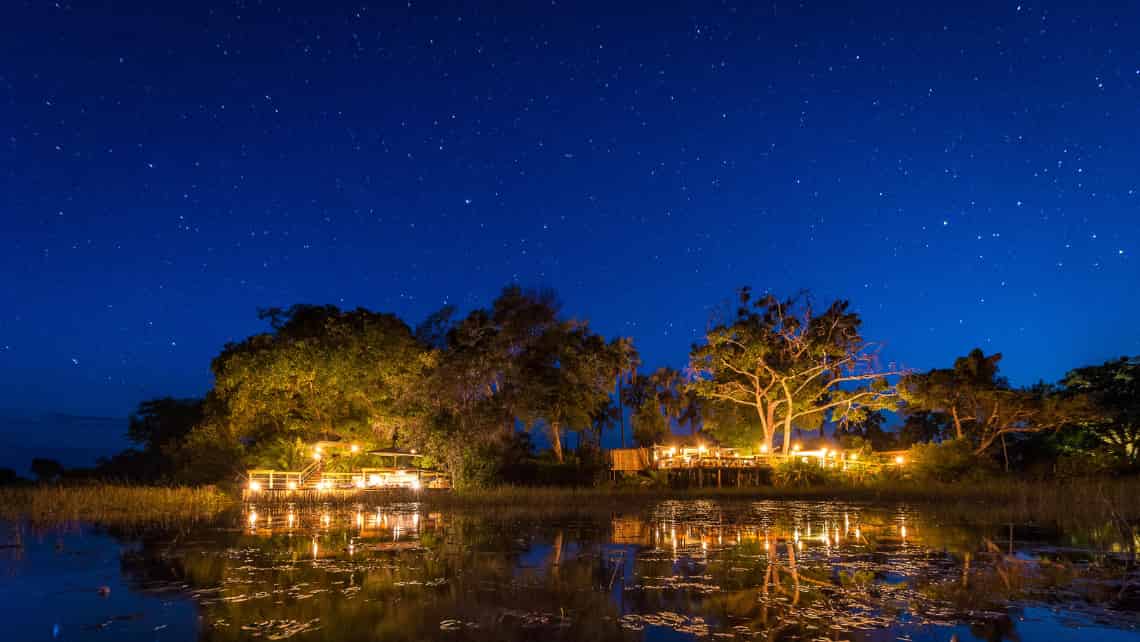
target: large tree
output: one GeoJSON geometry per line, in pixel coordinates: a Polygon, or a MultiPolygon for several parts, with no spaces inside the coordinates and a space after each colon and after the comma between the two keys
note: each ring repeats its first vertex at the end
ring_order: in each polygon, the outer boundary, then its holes
{"type": "Polygon", "coordinates": [[[1134,466],[1140,463],[1140,357],[1122,357],[1100,365],[1078,368],[1067,373],[1061,384],[1071,394],[1086,395],[1096,414],[1080,427],[1081,432],[1090,436],[1106,447],[1123,463],[1134,466]]]}
{"type": "Polygon", "coordinates": [[[584,322],[568,321],[549,329],[519,360],[523,368],[518,388],[520,417],[527,425],[545,424],[556,459],[560,462],[564,460],[563,435],[566,430],[577,432],[590,429],[599,410],[609,404],[614,372],[621,355],[619,346],[592,332],[584,322]]]}
{"type": "Polygon", "coordinates": [[[176,446],[203,420],[204,408],[202,399],[179,399],[164,397],[141,402],[136,411],[129,419],[128,428],[128,438],[148,453],[160,457],[176,446]]]}
{"type": "Polygon", "coordinates": [[[671,433],[672,426],[687,427],[693,436],[701,424],[701,400],[688,386],[680,372],[672,368],[662,367],[648,375],[636,374],[622,386],[620,394],[623,404],[631,409],[631,420],[635,442],[643,446],[661,442],[671,433]]]}
{"type": "Polygon", "coordinates": [[[963,426],[963,421],[975,421],[986,397],[995,391],[1009,389],[1008,381],[998,376],[998,364],[1003,356],[999,353],[986,356],[982,350],[975,348],[967,355],[956,359],[952,368],[931,370],[925,373],[914,373],[904,378],[901,388],[909,408],[930,410],[950,415],[956,438],[963,438],[966,432],[963,426]]]}
{"type": "Polygon", "coordinates": [[[308,440],[324,438],[360,439],[376,443],[390,444],[422,418],[415,404],[425,370],[431,366],[431,353],[418,342],[407,325],[397,317],[361,309],[343,312],[333,306],[296,305],[287,310],[271,309],[261,315],[270,320],[274,331],[231,344],[213,361],[214,385],[210,421],[244,441],[292,435],[308,440]]]}
{"type": "Polygon", "coordinates": [[[611,424],[616,414],[608,407],[615,378],[634,368],[638,358],[629,339],[620,338],[608,343],[582,322],[564,319],[556,296],[550,290],[526,290],[513,284],[505,288],[488,309],[476,309],[456,323],[441,323],[442,314],[435,315],[416,334],[438,346],[437,365],[432,369],[425,391],[440,425],[448,426],[444,434],[461,435],[462,445],[447,445],[455,457],[496,440],[509,442],[518,427],[546,427],[557,458],[563,460],[563,435],[567,430],[592,433],[611,424]]]}
{"type": "Polygon", "coordinates": [[[750,443],[761,441],[770,451],[777,431],[782,431],[783,450],[789,452],[792,428],[817,429],[826,421],[838,422],[861,419],[867,412],[895,407],[896,393],[887,378],[901,373],[898,369],[882,367],[878,361],[878,345],[865,341],[860,333],[861,320],[846,301],[836,301],[819,313],[806,295],[781,300],[770,294],[755,297],[748,288],[742,289],[734,312],[708,330],[705,343],[693,347],[689,365],[695,376],[690,388],[708,401],[740,406],[755,414],[758,429],[750,443]]]}
{"type": "Polygon", "coordinates": [[[1096,414],[1086,395],[1064,394],[1054,386],[1040,384],[1027,388],[1014,388],[999,373],[1000,353],[986,355],[976,347],[968,355],[958,358],[951,369],[936,369],[923,373],[910,374],[901,380],[899,387],[909,411],[928,411],[949,415],[957,438],[969,440],[976,455],[982,455],[995,446],[1000,446],[1005,465],[1009,469],[1008,439],[1013,436],[1048,431],[1089,421],[1096,414]]]}

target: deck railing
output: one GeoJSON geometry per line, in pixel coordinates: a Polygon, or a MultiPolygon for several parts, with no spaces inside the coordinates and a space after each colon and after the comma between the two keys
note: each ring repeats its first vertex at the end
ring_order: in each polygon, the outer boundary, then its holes
{"type": "Polygon", "coordinates": [[[866,471],[877,470],[890,464],[886,461],[868,457],[858,459],[823,456],[817,454],[779,453],[770,453],[747,456],[736,456],[722,457],[711,453],[703,456],[659,456],[652,463],[651,467],[664,470],[675,469],[716,468],[772,468],[784,462],[801,461],[806,464],[815,464],[824,468],[847,471],[866,471]]]}
{"type": "Polygon", "coordinates": [[[258,488],[268,490],[295,490],[304,486],[303,472],[281,471],[267,469],[248,470],[248,480],[251,488],[258,488]]]}

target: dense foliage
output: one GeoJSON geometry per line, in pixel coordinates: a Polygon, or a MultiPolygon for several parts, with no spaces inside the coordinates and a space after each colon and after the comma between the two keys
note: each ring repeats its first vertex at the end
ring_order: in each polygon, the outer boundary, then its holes
{"type": "MultiPolygon", "coordinates": [[[[488,306],[461,315],[447,306],[414,328],[392,314],[304,304],[261,312],[270,329],[226,346],[212,362],[214,386],[203,399],[160,398],[141,402],[127,430],[135,446],[87,471],[66,470],[53,460],[36,459],[32,473],[43,483],[90,476],[134,482],[207,483],[236,479],[249,467],[297,470],[311,463],[313,442],[354,443],[370,449],[415,449],[429,465],[448,471],[457,487],[479,487],[498,483],[583,485],[604,479],[607,469],[601,438],[609,431],[640,446],[684,439],[771,451],[814,433],[816,442],[830,437],[848,452],[907,450],[909,476],[944,483],[1001,471],[1057,477],[1126,472],[1140,468],[1140,356],[1074,369],[1058,383],[1016,388],[998,373],[1002,356],[975,349],[949,366],[918,373],[879,363],[877,345],[862,338],[860,317],[842,300],[817,310],[806,295],[783,299],[742,289],[734,307],[714,318],[703,342],[692,347],[687,372],[662,367],[645,374],[630,338],[605,339],[584,321],[563,315],[554,293],[509,286],[488,306]],[[550,450],[537,452],[534,435],[542,435],[550,450]]],[[[782,485],[820,484],[823,472],[793,458],[772,475],[782,485]]],[[[2,483],[21,481],[9,470],[2,483]]]]}

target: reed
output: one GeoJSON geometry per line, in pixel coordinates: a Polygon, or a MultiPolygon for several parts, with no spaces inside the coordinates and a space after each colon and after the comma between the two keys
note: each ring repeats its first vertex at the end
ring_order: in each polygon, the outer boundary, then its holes
{"type": "MultiPolygon", "coordinates": [[[[413,501],[434,509],[476,510],[485,513],[582,514],[639,509],[664,500],[704,499],[729,501],[794,500],[905,503],[950,514],[983,516],[987,521],[1032,522],[1112,521],[1119,524],[1140,523],[1140,478],[1038,482],[1004,479],[964,483],[942,483],[895,480],[859,485],[675,489],[656,487],[605,486],[593,487],[538,487],[502,486],[461,492],[425,491],[318,493],[248,498],[259,503],[330,505],[381,505],[413,501]]],[[[113,485],[0,487],[0,520],[26,519],[35,522],[87,521],[130,523],[211,519],[241,503],[241,496],[212,487],[150,487],[113,485]]]]}
{"type": "Polygon", "coordinates": [[[25,519],[35,523],[75,521],[112,522],[118,523],[210,519],[235,504],[234,497],[212,486],[196,487],[154,487],[99,484],[76,486],[45,486],[0,488],[0,518],[10,520],[25,519]]]}
{"type": "Polygon", "coordinates": [[[1059,522],[1089,519],[1140,522],[1140,478],[1075,480],[1060,482],[1036,482],[1005,479],[965,483],[922,483],[904,480],[883,481],[870,484],[836,486],[675,489],[612,487],[582,488],[541,488],[505,486],[473,491],[423,496],[422,502],[443,508],[473,508],[510,511],[531,509],[543,512],[585,512],[629,509],[667,499],[709,499],[750,501],[787,499],[795,500],[909,503],[948,512],[983,515],[992,520],[1024,522],[1042,521],[1059,522]]]}

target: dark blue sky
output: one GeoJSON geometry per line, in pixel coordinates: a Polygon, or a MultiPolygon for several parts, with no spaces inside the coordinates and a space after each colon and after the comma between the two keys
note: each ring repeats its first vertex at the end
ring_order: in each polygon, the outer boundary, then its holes
{"type": "Polygon", "coordinates": [[[442,304],[483,305],[507,282],[556,287],[569,310],[608,335],[632,335],[648,363],[681,365],[714,306],[743,284],[786,293],[809,287],[819,298],[848,297],[863,315],[867,337],[886,342],[886,356],[908,367],[943,366],[975,345],[1007,355],[1001,367],[1017,383],[1056,378],[1072,367],[1140,350],[1140,306],[1133,292],[1140,270],[1140,5],[1076,9],[1035,4],[873,3],[874,8],[779,2],[754,9],[702,2],[682,6],[528,2],[492,12],[470,3],[336,6],[332,3],[114,3],[114,11],[82,3],[18,2],[6,7],[0,31],[0,204],[4,223],[0,243],[0,408],[124,416],[144,397],[201,394],[210,386],[208,363],[224,344],[260,330],[257,308],[311,301],[395,312],[414,324],[442,304]]]}

